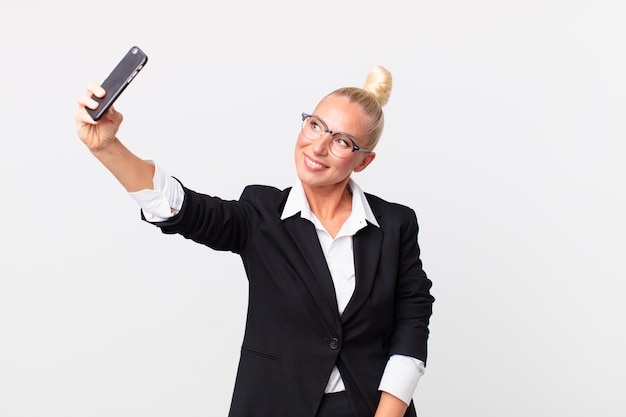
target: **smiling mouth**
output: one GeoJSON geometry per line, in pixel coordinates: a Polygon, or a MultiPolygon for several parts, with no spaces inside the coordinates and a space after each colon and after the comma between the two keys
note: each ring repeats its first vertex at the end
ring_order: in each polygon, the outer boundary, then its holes
{"type": "Polygon", "coordinates": [[[328,166],[322,164],[312,159],[308,156],[304,155],[305,164],[309,167],[313,169],[319,170],[328,168],[328,166]]]}

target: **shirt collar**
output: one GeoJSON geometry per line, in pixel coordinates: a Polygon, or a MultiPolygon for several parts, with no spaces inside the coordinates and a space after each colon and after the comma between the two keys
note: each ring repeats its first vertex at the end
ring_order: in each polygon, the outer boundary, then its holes
{"type": "MultiPolygon", "coordinates": [[[[281,221],[299,213],[301,217],[310,220],[314,217],[307,200],[301,181],[299,179],[295,181],[289,194],[281,215],[281,221]]],[[[352,212],[350,217],[359,220],[367,221],[377,227],[380,227],[363,191],[353,179],[350,179],[348,186],[352,193],[352,212]]]]}

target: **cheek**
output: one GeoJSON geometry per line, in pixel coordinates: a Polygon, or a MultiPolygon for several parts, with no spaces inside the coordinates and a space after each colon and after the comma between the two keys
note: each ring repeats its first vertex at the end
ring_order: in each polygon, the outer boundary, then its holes
{"type": "Polygon", "coordinates": [[[348,174],[351,173],[355,166],[354,161],[353,161],[349,158],[342,159],[338,158],[333,158],[333,165],[337,171],[348,174]]]}
{"type": "Polygon", "coordinates": [[[347,165],[349,165],[350,172],[351,171],[360,166],[363,161],[363,157],[362,157],[356,152],[357,153],[353,153],[353,159],[351,159],[347,165]]]}
{"type": "Polygon", "coordinates": [[[297,163],[299,162],[304,151],[303,152],[304,149],[310,142],[303,138],[301,134],[297,136],[297,138],[296,142],[294,146],[294,156],[296,160],[296,164],[297,163]]]}
{"type": "Polygon", "coordinates": [[[295,146],[296,152],[300,149],[304,148],[305,147],[311,143],[310,141],[306,140],[301,132],[298,136],[296,142],[295,146]]]}

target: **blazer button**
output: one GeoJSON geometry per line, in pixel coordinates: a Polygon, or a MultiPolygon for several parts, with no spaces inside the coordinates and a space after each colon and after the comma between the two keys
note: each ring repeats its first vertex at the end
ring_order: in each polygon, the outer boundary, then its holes
{"type": "Polygon", "coordinates": [[[339,339],[335,338],[331,338],[329,341],[329,346],[332,350],[336,350],[340,347],[340,343],[339,339]]]}

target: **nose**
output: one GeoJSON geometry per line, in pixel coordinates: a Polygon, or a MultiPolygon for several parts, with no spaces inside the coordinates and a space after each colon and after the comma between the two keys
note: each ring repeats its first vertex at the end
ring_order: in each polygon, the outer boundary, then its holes
{"type": "Polygon", "coordinates": [[[322,136],[311,144],[313,150],[315,154],[322,155],[328,154],[327,153],[329,149],[329,145],[330,133],[326,132],[322,134],[322,136]]]}

